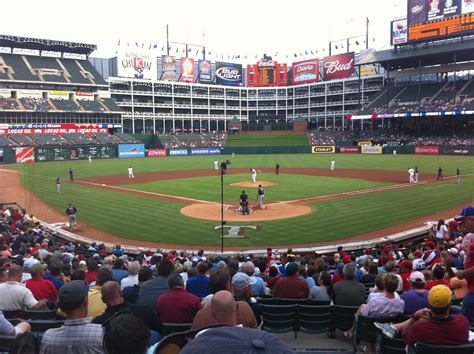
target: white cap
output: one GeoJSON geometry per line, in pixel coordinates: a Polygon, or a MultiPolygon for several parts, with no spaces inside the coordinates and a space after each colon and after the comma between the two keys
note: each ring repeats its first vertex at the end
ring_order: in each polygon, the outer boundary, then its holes
{"type": "Polygon", "coordinates": [[[27,259],[26,259],[23,264],[24,269],[25,268],[29,268],[40,261],[32,257],[27,259]]]}
{"type": "Polygon", "coordinates": [[[455,248],[452,248],[448,249],[448,252],[454,255],[458,255],[459,253],[459,251],[455,248]]]}

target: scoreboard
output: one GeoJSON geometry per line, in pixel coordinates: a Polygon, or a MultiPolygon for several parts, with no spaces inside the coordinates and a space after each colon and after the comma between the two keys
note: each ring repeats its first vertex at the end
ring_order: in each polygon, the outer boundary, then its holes
{"type": "Polygon", "coordinates": [[[437,40],[453,37],[474,34],[474,0],[407,0],[407,27],[405,41],[403,41],[403,36],[398,36],[404,31],[401,27],[402,22],[396,21],[397,28],[393,27],[394,23],[392,23],[392,43],[396,44],[437,40]]]}
{"type": "Polygon", "coordinates": [[[275,84],[275,75],[276,67],[274,66],[260,66],[259,64],[258,71],[258,78],[259,86],[274,86],[275,84]]]}
{"type": "Polygon", "coordinates": [[[434,40],[459,35],[468,34],[474,32],[474,13],[473,13],[463,15],[424,23],[410,25],[408,29],[408,41],[415,41],[434,40]]]}

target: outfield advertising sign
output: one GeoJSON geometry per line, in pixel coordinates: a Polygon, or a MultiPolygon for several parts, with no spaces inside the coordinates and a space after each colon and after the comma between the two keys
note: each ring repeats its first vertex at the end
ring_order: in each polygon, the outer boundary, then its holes
{"type": "Polygon", "coordinates": [[[221,62],[216,62],[216,73],[215,71],[216,84],[220,85],[231,86],[242,86],[242,65],[240,64],[221,62]]]}
{"type": "Polygon", "coordinates": [[[342,153],[356,154],[359,153],[359,147],[357,146],[342,146],[339,148],[339,152],[342,153]]]}
{"type": "Polygon", "coordinates": [[[337,152],[335,146],[312,146],[312,153],[315,154],[329,154],[337,152]]]}
{"type": "Polygon", "coordinates": [[[221,148],[192,148],[191,151],[191,155],[220,155],[221,153],[221,148]]]}
{"type": "Polygon", "coordinates": [[[362,145],[361,148],[361,153],[364,154],[382,154],[382,147],[380,146],[376,146],[362,145]]]}
{"type": "Polygon", "coordinates": [[[165,157],[166,155],[166,149],[148,149],[147,152],[147,156],[150,157],[165,157]]]}
{"type": "Polygon", "coordinates": [[[439,155],[439,146],[415,146],[415,154],[430,155],[439,155]]]}
{"type": "Polygon", "coordinates": [[[119,151],[119,158],[128,158],[141,157],[145,157],[145,148],[144,144],[121,144],[120,143],[118,153],[119,151]]]}
{"type": "Polygon", "coordinates": [[[169,156],[188,156],[188,149],[178,149],[174,148],[172,149],[168,149],[168,152],[169,156]]]}

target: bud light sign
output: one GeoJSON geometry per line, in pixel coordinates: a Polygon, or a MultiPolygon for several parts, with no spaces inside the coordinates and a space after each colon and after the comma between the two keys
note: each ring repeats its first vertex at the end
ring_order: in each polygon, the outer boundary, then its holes
{"type": "Polygon", "coordinates": [[[216,84],[220,85],[231,86],[242,86],[242,65],[238,64],[221,62],[216,62],[216,73],[215,71],[216,84]]]}
{"type": "Polygon", "coordinates": [[[324,62],[323,70],[324,72],[323,76],[325,81],[336,79],[348,78],[353,74],[354,70],[354,52],[350,52],[352,53],[347,53],[325,57],[324,62]]]}

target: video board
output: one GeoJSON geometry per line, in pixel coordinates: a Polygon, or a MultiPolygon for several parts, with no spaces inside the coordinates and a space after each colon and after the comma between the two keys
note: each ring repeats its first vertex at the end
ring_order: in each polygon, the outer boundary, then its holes
{"type": "MultiPolygon", "coordinates": [[[[407,5],[407,21],[408,29],[407,42],[413,42],[435,40],[474,33],[474,0],[408,0],[407,5]]],[[[392,36],[394,31],[392,26],[392,36]]],[[[391,41],[396,45],[395,41],[391,41]]]]}

